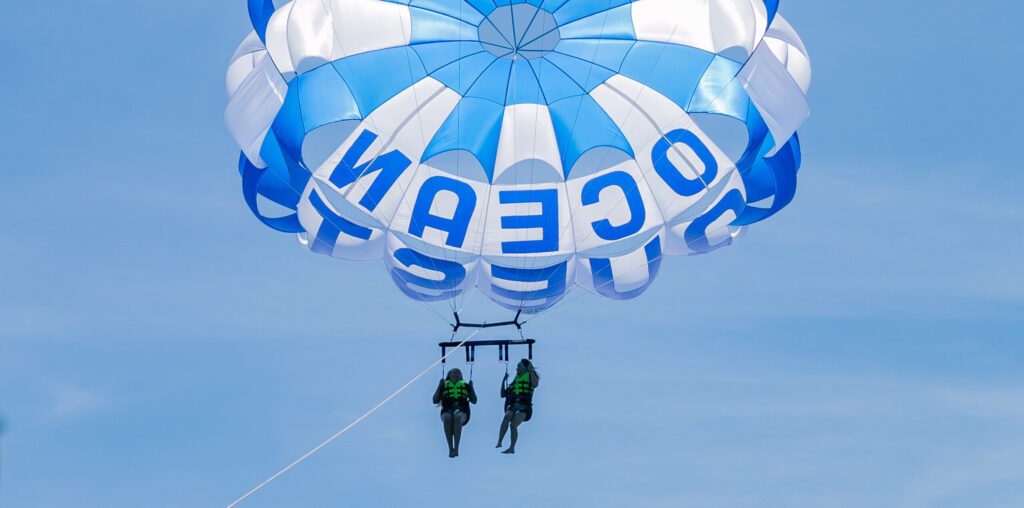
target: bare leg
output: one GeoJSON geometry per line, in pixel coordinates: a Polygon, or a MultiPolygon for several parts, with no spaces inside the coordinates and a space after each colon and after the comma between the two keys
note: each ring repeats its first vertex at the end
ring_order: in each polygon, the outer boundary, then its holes
{"type": "Polygon", "coordinates": [[[454,414],[452,420],[454,445],[452,449],[455,458],[459,455],[459,447],[461,439],[462,430],[467,418],[466,413],[458,412],[454,414]]]}
{"type": "Polygon", "coordinates": [[[504,414],[504,416],[500,426],[499,437],[498,442],[496,448],[502,447],[504,438],[507,432],[513,415],[512,411],[508,410],[504,414]]]}
{"type": "Polygon", "coordinates": [[[511,440],[510,447],[501,453],[511,454],[515,454],[515,448],[518,438],[518,428],[525,420],[526,416],[525,412],[519,412],[513,416],[510,423],[511,427],[511,440]]]}
{"type": "Polygon", "coordinates": [[[445,412],[440,414],[443,424],[443,428],[449,451],[449,457],[453,457],[455,456],[453,440],[454,438],[454,429],[453,414],[445,412]]]}

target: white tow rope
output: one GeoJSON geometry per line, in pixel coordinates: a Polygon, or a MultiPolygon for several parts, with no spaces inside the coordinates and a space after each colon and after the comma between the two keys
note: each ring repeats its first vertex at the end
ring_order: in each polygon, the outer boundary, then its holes
{"type": "Polygon", "coordinates": [[[409,387],[414,384],[453,354],[474,336],[483,329],[474,332],[467,337],[456,347],[429,366],[361,416],[277,472],[225,507],[234,508],[246,499],[262,489],[276,479],[305,460],[360,423],[400,394],[409,387]]]}

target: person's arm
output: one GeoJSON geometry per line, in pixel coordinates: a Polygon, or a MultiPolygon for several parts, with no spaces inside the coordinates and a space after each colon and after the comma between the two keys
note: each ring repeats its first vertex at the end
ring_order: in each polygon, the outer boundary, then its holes
{"type": "Polygon", "coordinates": [[[504,398],[508,396],[507,382],[509,375],[506,373],[503,379],[500,390],[500,395],[503,399],[504,398]]]}
{"type": "Polygon", "coordinates": [[[444,383],[444,380],[441,380],[438,385],[437,389],[436,389],[432,399],[434,404],[439,404],[441,401],[441,396],[444,383]]]}
{"type": "Polygon", "coordinates": [[[478,400],[472,380],[468,384],[468,399],[471,404],[476,404],[478,400]]]}
{"type": "Polygon", "coordinates": [[[537,388],[539,384],[540,378],[539,374],[533,369],[530,369],[531,384],[533,388],[537,388]]]}

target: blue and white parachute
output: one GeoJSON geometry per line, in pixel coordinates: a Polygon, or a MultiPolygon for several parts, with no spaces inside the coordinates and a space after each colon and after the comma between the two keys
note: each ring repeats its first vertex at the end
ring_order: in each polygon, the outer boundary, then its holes
{"type": "Polygon", "coordinates": [[[504,307],[534,313],[551,307],[576,285],[613,299],[639,296],[657,276],[663,255],[698,255],[729,244],[745,227],[775,214],[793,199],[801,155],[796,130],[806,118],[810,65],[803,43],[777,11],[779,0],[294,0],[277,6],[270,0],[248,0],[254,30],[234,55],[227,74],[227,126],[243,150],[240,162],[245,200],[258,218],[274,229],[298,234],[301,243],[315,252],[352,260],[383,259],[395,283],[407,296],[426,301],[450,300],[475,287],[504,307]],[[324,152],[318,157],[311,155],[314,143],[324,152]]]}

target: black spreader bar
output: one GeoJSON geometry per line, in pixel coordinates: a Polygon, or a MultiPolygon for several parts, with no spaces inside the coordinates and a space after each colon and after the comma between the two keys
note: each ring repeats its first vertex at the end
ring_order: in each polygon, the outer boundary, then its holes
{"type": "Polygon", "coordinates": [[[453,328],[453,332],[457,332],[461,328],[490,328],[508,326],[515,326],[521,333],[523,324],[520,321],[522,311],[520,308],[517,312],[513,320],[509,321],[490,323],[466,323],[462,322],[458,312],[454,312],[455,324],[451,325],[453,328]]]}
{"type": "Polygon", "coordinates": [[[475,362],[475,351],[478,346],[482,347],[495,346],[499,347],[499,361],[509,361],[509,347],[524,345],[528,346],[528,359],[533,360],[533,346],[537,341],[534,339],[522,339],[520,340],[484,340],[461,342],[455,341],[441,342],[437,345],[441,348],[442,363],[446,363],[447,349],[450,348],[464,347],[466,354],[466,362],[469,363],[475,362]]]}

